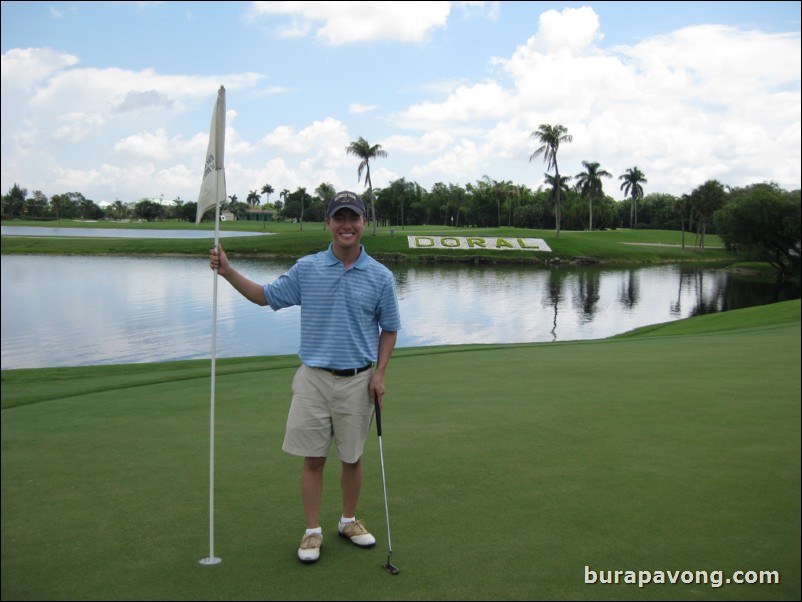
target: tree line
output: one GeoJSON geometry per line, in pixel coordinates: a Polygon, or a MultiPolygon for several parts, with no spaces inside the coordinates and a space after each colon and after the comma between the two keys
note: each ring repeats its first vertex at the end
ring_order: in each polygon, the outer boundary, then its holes
{"type": "MultiPolygon", "coordinates": [[[[686,231],[695,238],[687,244],[704,248],[706,233],[717,233],[731,248],[759,248],[780,274],[799,269],[800,190],[784,191],[771,182],[739,188],[731,188],[711,179],[679,197],[664,193],[643,194],[647,176],[635,165],[617,178],[627,200],[617,201],[604,192],[604,180],[614,177],[596,161],[582,161],[584,170],[573,176],[559,173],[558,158],[559,147],[573,140],[563,125],[542,124],[529,136],[539,144],[529,158],[530,163],[541,157],[549,170],[538,189],[486,176],[465,185],[437,182],[429,190],[403,177],[374,190],[370,174],[371,161],[389,156],[380,144],[372,145],[361,136],[344,150],[358,159],[358,182],[364,182],[373,236],[377,226],[436,225],[459,227],[508,227],[534,229],[554,229],[558,238],[562,227],[571,230],[599,230],[625,227],[680,230],[684,247],[686,231]]],[[[197,203],[176,198],[168,205],[149,198],[126,204],[119,200],[103,208],[76,191],[54,195],[49,199],[38,189],[29,198],[27,190],[16,184],[2,198],[2,219],[136,219],[150,221],[168,219],[195,221],[197,203]]],[[[272,204],[269,197],[277,191],[267,182],[259,190],[266,200],[263,204],[258,190],[250,190],[242,203],[235,194],[228,196],[221,208],[238,215],[258,209],[273,212],[275,219],[296,221],[302,230],[304,222],[324,222],[326,204],[336,191],[331,183],[323,182],[311,194],[303,187],[281,190],[272,204]]],[[[203,219],[214,219],[209,212],[203,219]]]]}

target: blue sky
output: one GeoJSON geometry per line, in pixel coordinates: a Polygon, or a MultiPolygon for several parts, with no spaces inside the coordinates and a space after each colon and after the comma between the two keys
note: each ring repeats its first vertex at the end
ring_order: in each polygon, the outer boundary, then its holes
{"type": "Polygon", "coordinates": [[[322,182],[361,192],[356,159],[344,153],[347,145],[361,136],[389,153],[370,165],[374,188],[403,177],[428,189],[438,182],[466,185],[486,177],[539,188],[547,170],[542,159],[528,160],[538,145],[529,135],[543,123],[565,125],[574,141],[559,148],[560,173],[578,174],[584,161],[597,162],[615,177],[605,181],[605,193],[622,200],[618,176],[635,165],[648,177],[643,192],[682,195],[711,178],[731,187],[771,180],[790,190],[800,186],[800,2],[2,2],[2,193],[16,184],[48,195],[76,191],[99,203],[153,198],[197,200],[214,104],[220,84],[227,95],[226,167],[227,193],[242,199],[268,182],[277,192],[304,186],[311,195],[322,182]]]}

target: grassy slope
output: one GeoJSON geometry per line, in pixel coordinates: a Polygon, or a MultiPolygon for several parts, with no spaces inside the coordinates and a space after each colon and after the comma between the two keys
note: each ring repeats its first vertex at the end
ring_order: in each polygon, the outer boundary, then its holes
{"type": "MultiPolygon", "coordinates": [[[[376,237],[370,236],[368,227],[362,241],[370,253],[385,260],[430,260],[434,257],[448,258],[483,257],[497,261],[506,260],[543,261],[557,257],[567,260],[577,257],[590,257],[609,262],[708,261],[733,260],[733,256],[720,247],[721,243],[717,237],[708,235],[705,250],[693,248],[693,236],[686,234],[686,248],[671,246],[680,244],[681,233],[672,231],[630,230],[626,229],[595,232],[562,231],[560,237],[556,239],[553,231],[505,228],[491,229],[457,229],[442,227],[417,226],[404,228],[379,228],[376,237]],[[545,240],[554,253],[522,251],[469,251],[465,250],[431,251],[423,249],[409,249],[407,235],[534,237],[545,240]],[[635,245],[625,243],[648,243],[635,245]]],[[[73,239],[39,237],[33,238],[3,236],[1,253],[165,254],[207,254],[210,240],[77,238],[73,239]]],[[[222,224],[220,230],[229,231],[274,232],[277,236],[226,238],[221,242],[231,256],[265,255],[297,257],[323,249],[330,241],[330,236],[321,223],[306,223],[302,232],[297,224],[262,224],[242,222],[235,224],[222,224]]],[[[88,227],[135,227],[145,229],[165,228],[210,230],[213,226],[207,223],[196,227],[185,222],[163,222],[156,224],[65,223],[61,226],[88,227]]],[[[39,222],[12,222],[3,225],[44,225],[39,222]]]]}
{"type": "Polygon", "coordinates": [[[319,599],[742,599],[791,600],[800,598],[800,305],[797,301],[683,320],[607,340],[551,344],[405,349],[395,355],[389,376],[383,436],[397,577],[382,571],[386,542],[376,439],[368,439],[361,513],[380,541],[375,550],[362,551],[331,535],[339,498],[336,466],[330,466],[324,496],[324,557],[315,567],[301,566],[294,557],[302,521],[297,491],[298,460],[279,452],[295,358],[252,358],[219,362],[217,385],[215,552],[224,559],[219,567],[199,567],[197,560],[208,553],[208,365],[202,362],[2,372],[2,599],[103,599],[306,600],[319,599]],[[583,582],[585,564],[596,570],[724,570],[780,570],[781,585],[590,586],[583,582]]]}

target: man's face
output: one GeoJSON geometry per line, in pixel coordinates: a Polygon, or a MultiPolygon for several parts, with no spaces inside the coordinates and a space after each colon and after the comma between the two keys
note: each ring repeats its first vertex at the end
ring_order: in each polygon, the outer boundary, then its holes
{"type": "Polygon", "coordinates": [[[359,245],[365,224],[364,217],[352,210],[347,208],[343,208],[335,213],[332,217],[327,220],[328,226],[331,232],[332,241],[335,246],[346,248],[350,248],[359,245]]]}

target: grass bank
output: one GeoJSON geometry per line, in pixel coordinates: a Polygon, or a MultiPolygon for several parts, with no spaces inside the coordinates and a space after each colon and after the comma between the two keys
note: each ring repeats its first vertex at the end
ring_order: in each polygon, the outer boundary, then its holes
{"type": "Polygon", "coordinates": [[[2,372],[2,600],[102,599],[107,600],[359,600],[799,600],[800,590],[800,304],[798,300],[658,325],[607,340],[542,344],[399,349],[389,370],[383,439],[395,563],[402,569],[395,578],[381,569],[387,550],[377,439],[370,436],[365,453],[365,486],[359,511],[379,540],[374,550],[360,550],[333,535],[339,496],[335,462],[328,466],[323,505],[324,547],[320,563],[303,567],[294,556],[303,525],[298,492],[299,460],[280,451],[296,357],[246,358],[219,361],[216,394],[215,553],[224,560],[218,567],[203,567],[197,561],[208,554],[208,462],[209,362],[7,371],[2,372]],[[585,566],[595,571],[721,571],[723,581],[742,571],[778,571],[780,584],[652,584],[648,586],[585,584],[585,566]]]}
{"type": "MultiPolygon", "coordinates": [[[[374,238],[368,225],[362,240],[368,252],[384,261],[407,261],[517,262],[540,264],[557,259],[568,262],[581,258],[608,263],[643,263],[692,261],[731,262],[739,259],[723,249],[721,241],[715,236],[707,236],[705,249],[693,247],[694,237],[686,232],[684,249],[681,245],[681,232],[660,230],[632,230],[626,229],[590,232],[562,231],[558,239],[552,230],[454,228],[426,226],[379,228],[374,238]],[[542,238],[552,250],[551,254],[536,251],[444,250],[410,249],[406,236],[450,236],[528,238],[542,238]]],[[[208,253],[210,239],[57,238],[2,236],[2,253],[87,254],[177,254],[202,255],[208,253]]],[[[322,223],[305,223],[301,231],[299,224],[242,222],[221,223],[221,230],[271,233],[277,236],[229,238],[223,239],[223,246],[231,256],[261,256],[297,258],[324,248],[331,240],[322,223]]],[[[213,223],[204,223],[198,226],[184,222],[172,221],[153,223],[63,222],[60,227],[104,228],[111,227],[125,228],[206,230],[213,233],[213,223]]],[[[28,222],[14,221],[3,224],[35,226],[58,225],[53,222],[28,222]]]]}

